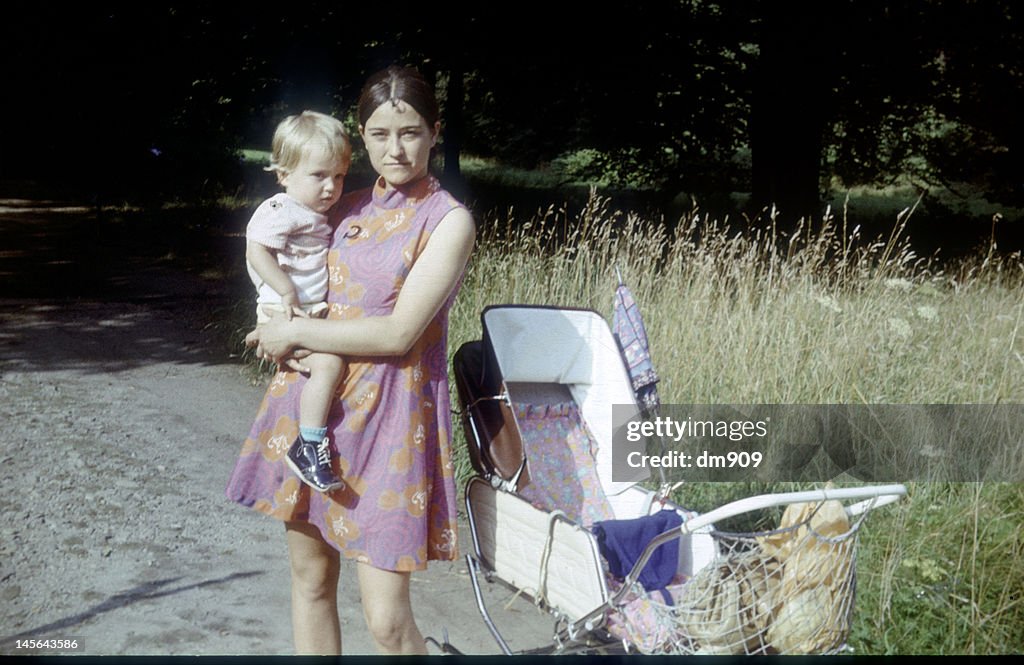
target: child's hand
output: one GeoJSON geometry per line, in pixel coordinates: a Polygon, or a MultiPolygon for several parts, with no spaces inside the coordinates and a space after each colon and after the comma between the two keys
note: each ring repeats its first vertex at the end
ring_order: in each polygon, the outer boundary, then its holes
{"type": "Polygon", "coordinates": [[[298,297],[296,292],[293,291],[282,295],[282,305],[284,309],[286,319],[290,321],[296,313],[303,314],[298,297]]]}

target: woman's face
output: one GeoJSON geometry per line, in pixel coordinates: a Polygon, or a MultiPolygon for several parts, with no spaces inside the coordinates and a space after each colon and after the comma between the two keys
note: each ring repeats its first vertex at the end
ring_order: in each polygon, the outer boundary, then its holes
{"type": "Polygon", "coordinates": [[[360,129],[372,166],[384,179],[387,184],[393,187],[413,182],[427,175],[431,149],[436,142],[439,130],[439,122],[431,127],[415,109],[403,101],[397,103],[385,102],[375,110],[360,129]]]}

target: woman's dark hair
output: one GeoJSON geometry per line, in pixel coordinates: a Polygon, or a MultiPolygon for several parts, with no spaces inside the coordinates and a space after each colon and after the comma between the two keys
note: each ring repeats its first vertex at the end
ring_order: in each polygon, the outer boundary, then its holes
{"type": "Polygon", "coordinates": [[[378,107],[387,102],[395,104],[399,101],[404,101],[420,114],[431,128],[439,120],[440,112],[433,88],[415,68],[393,65],[372,75],[365,84],[359,98],[357,108],[359,124],[363,126],[378,107]]]}

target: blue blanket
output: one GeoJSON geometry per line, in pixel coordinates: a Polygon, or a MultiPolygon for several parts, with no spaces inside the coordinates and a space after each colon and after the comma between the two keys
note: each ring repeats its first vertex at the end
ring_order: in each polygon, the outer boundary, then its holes
{"type": "MultiPolygon", "coordinates": [[[[597,540],[600,552],[608,563],[610,572],[620,578],[625,578],[639,560],[647,545],[655,536],[680,526],[683,519],[673,510],[662,510],[655,514],[634,519],[601,521],[594,524],[592,530],[597,540]]],[[[672,605],[672,599],[665,589],[672,580],[678,568],[679,540],[673,539],[657,548],[640,574],[638,580],[647,592],[660,591],[667,604],[672,605]]]]}

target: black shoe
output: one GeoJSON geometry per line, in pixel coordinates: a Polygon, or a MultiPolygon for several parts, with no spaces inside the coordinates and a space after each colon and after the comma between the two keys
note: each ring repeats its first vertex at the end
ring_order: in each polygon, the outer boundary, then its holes
{"type": "Polygon", "coordinates": [[[329,439],[325,437],[319,444],[307,442],[299,436],[288,449],[285,459],[288,465],[304,483],[321,492],[327,492],[341,487],[345,484],[335,475],[331,467],[329,444],[329,439]]]}

